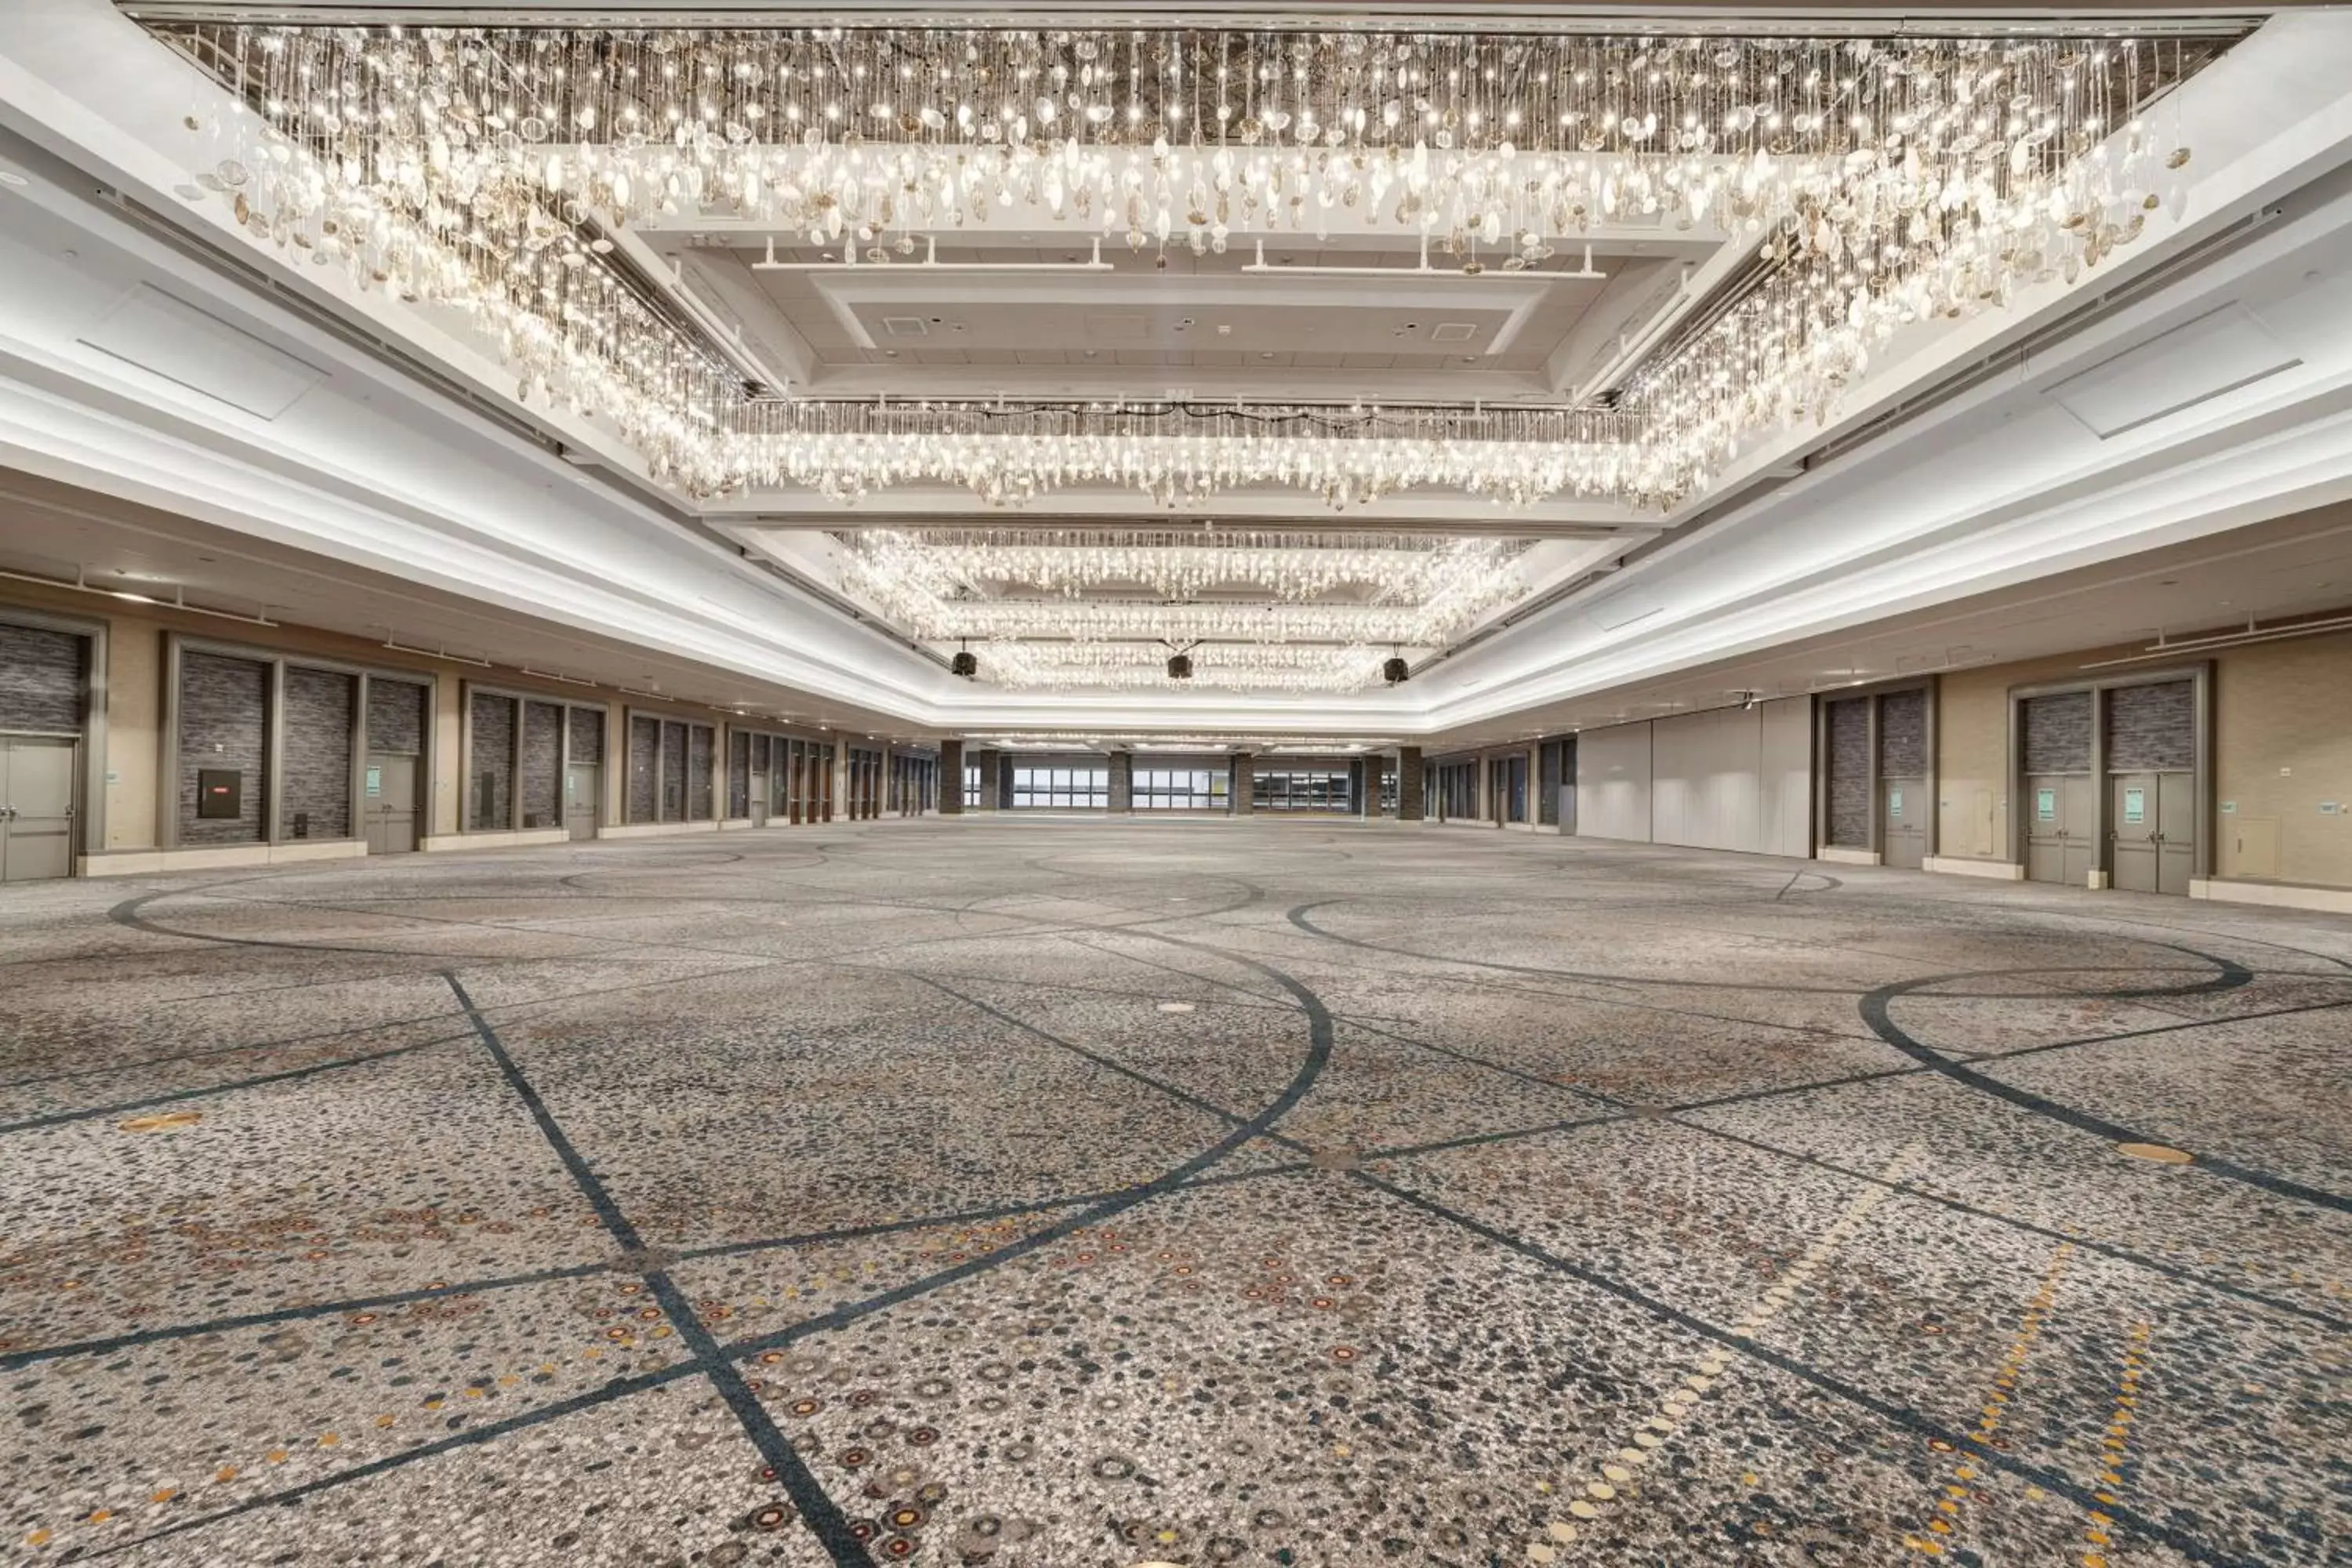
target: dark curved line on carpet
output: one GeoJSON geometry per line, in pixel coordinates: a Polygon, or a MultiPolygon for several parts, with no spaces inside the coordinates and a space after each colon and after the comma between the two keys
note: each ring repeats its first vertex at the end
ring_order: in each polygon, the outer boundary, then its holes
{"type": "MultiPolygon", "coordinates": [[[[1454,964],[1551,979],[1619,987],[1657,987],[1853,997],[1866,994],[1858,987],[1774,984],[1759,982],[1716,981],[1662,976],[1645,977],[1521,965],[1475,958],[1434,954],[1347,936],[1317,925],[1306,918],[1308,912],[1345,900],[1327,900],[1299,906],[1286,912],[1287,922],[1312,937],[1348,946],[1442,964],[1454,964]]],[[[2050,993],[2050,999],[2085,1000],[2137,999],[2203,994],[2216,988],[2210,981],[2176,987],[2149,987],[2099,994],[2050,993]]],[[[1981,973],[1978,975],[1947,975],[1905,984],[1924,984],[2007,973],[2099,973],[2102,965],[2078,964],[1981,973]]],[[[2242,976],[2229,984],[2244,984],[2254,973],[2232,963],[2168,943],[2149,943],[2189,953],[2206,963],[2224,964],[2242,976]]],[[[2013,999],[2042,996],[2042,993],[2001,994],[2013,999]]],[[[2147,973],[2146,966],[2135,966],[2128,973],[2147,973]]]]}
{"type": "MultiPolygon", "coordinates": [[[[1967,974],[1949,974],[1895,983],[1866,993],[1858,1003],[1862,1018],[1884,1042],[1923,1066],[1967,1088],[2083,1132],[2117,1143],[2165,1144],[2167,1140],[2141,1132],[1992,1078],[1934,1049],[1902,1028],[1891,1015],[1895,1001],[1929,985],[1978,977],[1967,974]]],[[[2352,1197],[2312,1187],[2228,1161],[2199,1154],[2188,1168],[2246,1184],[2284,1197],[2344,1212],[2352,1212],[2352,1197]]],[[[2159,995],[2210,994],[2242,986],[2252,979],[2252,973],[2230,961],[2200,953],[2221,971],[2212,982],[2183,991],[2163,991],[2159,995]]],[[[2128,996],[2148,993],[2113,993],[2115,996],[2128,996]]]]}
{"type": "MultiPolygon", "coordinates": [[[[453,1449],[472,1446],[688,1377],[717,1372],[734,1375],[731,1363],[837,1328],[1025,1257],[1070,1235],[1181,1187],[1267,1131],[1302,1100],[1328,1065],[1333,1042],[1331,1016],[1303,985],[1255,961],[1218,954],[1278,979],[1295,995],[1308,1000],[1309,1045],[1306,1058],[1285,1089],[1254,1116],[1195,1156],[1150,1182],[1124,1190],[1003,1248],[768,1334],[720,1344],[660,1371],[625,1378],[496,1424],[463,1432],[280,1491],[265,1494],[103,1549],[92,1557],[109,1557],[266,1508],[289,1504],[352,1481],[365,1479],[453,1449]]],[[[1217,954],[1215,948],[1160,935],[1160,939],[1217,954]]],[[[835,1561],[871,1563],[860,1543],[856,1557],[835,1561]]]]}
{"type": "MultiPolygon", "coordinates": [[[[1716,1325],[1626,1283],[1593,1270],[1402,1186],[1376,1173],[1359,1169],[1344,1172],[1346,1178],[1381,1192],[1638,1308],[1668,1323],[1727,1347],[1843,1399],[1904,1430],[1948,1441],[1956,1450],[1973,1453],[1979,1461],[2011,1472],[2092,1510],[2102,1510],[2137,1532],[2161,1541],[2189,1558],[2221,1567],[2236,1562],[2169,1522],[2105,1500],[2060,1474],[1970,1441],[1966,1433],[1944,1426],[1917,1410],[1880,1396],[1743,1334],[1716,1325]]],[[[1223,952],[1233,962],[1265,973],[1297,996],[1319,1031],[1328,1037],[1332,1017],[1315,994],[1273,966],[1223,952]]],[[[1215,953],[1223,951],[1208,944],[1171,938],[1171,942],[1215,953]]],[[[1297,1147],[1296,1141],[1274,1132],[1273,1140],[1297,1147]]]]}
{"type": "MultiPolygon", "coordinates": [[[[1066,1217],[986,1258],[975,1258],[925,1279],[772,1332],[730,1342],[721,1350],[736,1359],[782,1347],[815,1333],[845,1326],[886,1307],[1009,1262],[1177,1188],[1219,1163],[1251,1141],[1265,1134],[1307,1095],[1328,1066],[1333,1045],[1332,1016],[1305,986],[1267,964],[1223,953],[1229,961],[1262,973],[1309,1004],[1305,1009],[1309,1024],[1309,1047],[1305,1059],[1284,1089],[1256,1112],[1195,1156],[1150,1181],[1066,1217]]],[[[1218,950],[1169,937],[1159,939],[1214,952],[1218,950]]]]}

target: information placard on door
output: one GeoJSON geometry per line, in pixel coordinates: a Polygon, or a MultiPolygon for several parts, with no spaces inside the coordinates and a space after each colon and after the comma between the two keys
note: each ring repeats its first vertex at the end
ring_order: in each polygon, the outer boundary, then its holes
{"type": "Polygon", "coordinates": [[[2146,821],[2146,792],[2144,788],[2126,787],[2124,793],[2123,820],[2127,825],[2140,825],[2146,821]]]}
{"type": "Polygon", "coordinates": [[[1903,793],[1899,788],[1890,792],[1888,811],[1890,816],[1899,817],[1903,811],[1903,793]]]}
{"type": "Polygon", "coordinates": [[[383,787],[383,769],[379,766],[368,766],[365,771],[365,794],[372,796],[381,795],[383,787]]]}
{"type": "Polygon", "coordinates": [[[2037,820],[2044,822],[2055,822],[2057,815],[2057,790],[2049,788],[2042,788],[2035,791],[2035,813],[2037,820]]]}

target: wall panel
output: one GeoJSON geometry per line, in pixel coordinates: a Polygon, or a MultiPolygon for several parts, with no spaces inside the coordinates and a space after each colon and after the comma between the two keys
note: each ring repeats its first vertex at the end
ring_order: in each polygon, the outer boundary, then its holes
{"type": "Polygon", "coordinates": [[[357,682],[354,677],[341,672],[289,665],[285,679],[285,756],[281,830],[288,838],[339,839],[352,837],[351,809],[353,725],[357,682]]]}
{"type": "Polygon", "coordinates": [[[626,821],[635,824],[654,822],[657,816],[656,774],[662,727],[657,719],[633,714],[627,721],[627,746],[626,821]]]}
{"type": "Polygon", "coordinates": [[[2195,721],[2194,682],[2187,680],[2117,688],[2108,692],[2108,746],[2106,764],[2108,772],[2187,770],[2195,766],[2195,721]]]}
{"type": "Polygon", "coordinates": [[[178,842],[186,846],[256,843],[266,839],[268,778],[268,717],[272,667],[266,663],[189,650],[182,655],[179,717],[178,842]],[[241,774],[239,813],[235,818],[198,817],[199,773],[205,770],[232,770],[241,774]]]}
{"type": "Polygon", "coordinates": [[[1582,731],[1578,737],[1576,775],[1578,789],[1578,829],[1580,836],[1647,843],[1652,837],[1652,726],[1640,723],[1582,731]]]}
{"type": "Polygon", "coordinates": [[[1812,855],[1812,725],[1811,699],[1797,697],[1767,701],[1759,707],[1760,776],[1759,837],[1757,848],[1765,853],[1801,858],[1812,855]]]}
{"type": "Polygon", "coordinates": [[[75,732],[81,728],[87,639],[77,634],[0,623],[0,731],[75,732]]]}
{"type": "Polygon", "coordinates": [[[415,754],[422,752],[429,688],[422,683],[381,679],[370,680],[367,715],[368,748],[378,752],[415,754]]]}
{"type": "Polygon", "coordinates": [[[562,710],[559,704],[533,701],[524,703],[520,790],[524,829],[559,826],[562,820],[562,710]]]}
{"type": "Polygon", "coordinates": [[[467,782],[467,828],[473,830],[506,830],[510,828],[513,800],[517,703],[513,698],[477,691],[469,697],[469,765],[471,775],[467,782]]]}
{"type": "Polygon", "coordinates": [[[576,706],[570,710],[570,762],[586,764],[600,764],[603,760],[603,742],[605,714],[603,710],[576,706]]]}
{"type": "Polygon", "coordinates": [[[1869,733],[1871,698],[1857,696],[1827,703],[1827,814],[1825,841],[1830,845],[1866,848],[1871,847],[1871,821],[1869,733]]]}

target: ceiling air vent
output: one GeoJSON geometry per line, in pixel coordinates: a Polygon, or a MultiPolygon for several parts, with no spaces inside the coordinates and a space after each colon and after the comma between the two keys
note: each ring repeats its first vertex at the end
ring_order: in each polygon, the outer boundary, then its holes
{"type": "Polygon", "coordinates": [[[2123,353],[2053,387],[2047,395],[2103,441],[2303,363],[2299,356],[2281,343],[2242,304],[2233,302],[2123,353]]]}
{"type": "Polygon", "coordinates": [[[928,325],[923,318],[916,316],[885,316],[882,322],[888,334],[894,337],[920,337],[928,335],[928,325]]]}
{"type": "Polygon", "coordinates": [[[1458,343],[1471,342],[1476,334],[1476,326],[1470,322],[1441,322],[1432,330],[1432,342],[1442,343],[1458,343]]]}

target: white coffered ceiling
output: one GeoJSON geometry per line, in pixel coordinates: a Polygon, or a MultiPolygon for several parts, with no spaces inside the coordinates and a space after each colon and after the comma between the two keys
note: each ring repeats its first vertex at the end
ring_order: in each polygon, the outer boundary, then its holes
{"type": "MultiPolygon", "coordinates": [[[[2336,200],[2321,181],[2352,148],[2339,69],[2352,63],[2352,18],[2307,11],[2273,22],[2149,109],[2130,197],[2147,232],[2087,269],[2011,245],[1965,310],[1874,327],[1829,402],[1777,406],[1735,379],[1690,408],[1745,411],[1647,492],[1597,455],[1655,441],[1661,394],[1641,379],[1748,298],[1776,222],[1728,222],[1729,206],[1588,213],[1574,226],[1515,216],[1500,242],[1451,216],[1424,234],[1343,193],[1310,221],[1234,222],[1218,248],[1197,222],[1060,212],[1023,186],[931,217],[810,233],[810,207],[698,198],[583,213],[581,268],[619,268],[680,341],[772,402],[713,469],[688,396],[675,439],[562,389],[556,375],[428,288],[404,290],[249,220],[262,190],[222,171],[268,166],[225,91],[97,0],[25,0],[25,24],[0,41],[0,107],[32,184],[0,200],[0,228],[34,285],[0,308],[0,371],[28,416],[2,456],[48,477],[215,516],[513,608],[628,634],[745,676],[926,726],[1397,736],[1458,732],[1686,665],[2159,542],[2327,495],[2310,473],[2163,519],[2120,503],[2140,474],[2251,458],[2237,443],[2257,427],[2281,443],[2335,416],[2336,200]],[[2198,386],[2147,425],[2098,437],[2042,389],[2231,300],[2297,351],[2241,389],[2198,386]],[[239,355],[195,351],[194,381],[100,346],[143,289],[142,331],[204,335],[183,308],[310,369],[265,416],[229,381],[239,355]],[[1467,562],[1438,614],[1425,563],[1443,552],[1467,562]],[[136,446],[162,438],[228,466],[211,476],[136,446]],[[162,229],[76,187],[79,174],[162,216],[162,229]],[[2031,342],[2008,386],[1969,379],[2031,342]],[[969,645],[981,679],[953,681],[944,661],[969,645]],[[1416,668],[1403,688],[1380,679],[1392,655],[1416,668]]],[[[1791,36],[1879,37],[1924,71],[1928,36],[1884,23],[1884,7],[1749,7],[1791,36]]],[[[2135,46],[2161,50],[2247,8],[2133,6],[2135,46]]],[[[1727,7],[1685,8],[1719,38],[1698,68],[1764,81],[1727,7]]],[[[1551,7],[1484,6],[1498,38],[1591,25],[1551,7]]],[[[158,24],[289,7],[130,6],[158,24]]],[[[1693,148],[1688,170],[1733,180],[1748,152],[1693,148]]],[[[871,155],[955,139],[928,129],[869,136],[871,155]]],[[[2049,203],[2017,222],[2065,233],[2057,174],[2049,203]]],[[[770,6],[726,23],[802,25],[807,11],[770,6]]],[[[1640,155],[1606,149],[1593,179],[1629,174],[1640,155]]],[[[2051,53],[2047,70],[2086,71],[2090,44],[2051,53]]],[[[603,6],[500,6],[594,23],[603,6]]],[[[2055,74],[2004,110],[2029,125],[2055,74]]],[[[1232,10],[1203,5],[1188,17],[1240,28],[1232,10]]],[[[2126,157],[2114,126],[2083,144],[2126,157]]]]}

